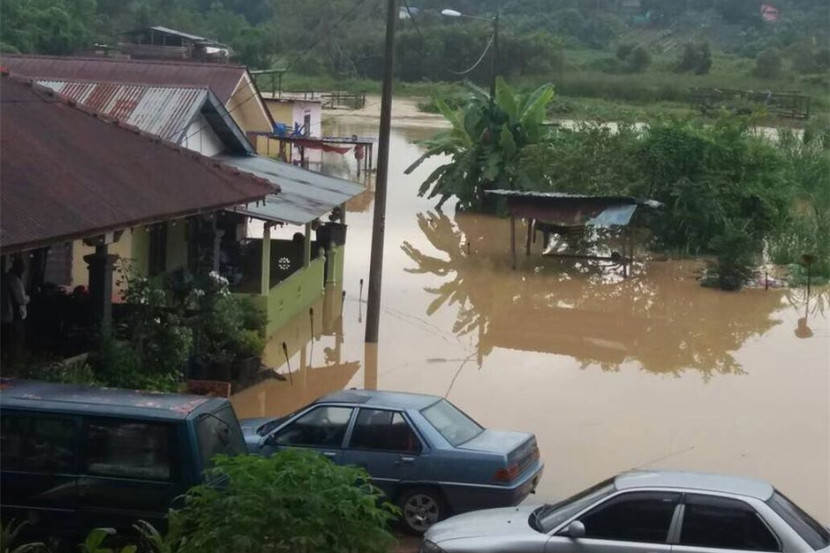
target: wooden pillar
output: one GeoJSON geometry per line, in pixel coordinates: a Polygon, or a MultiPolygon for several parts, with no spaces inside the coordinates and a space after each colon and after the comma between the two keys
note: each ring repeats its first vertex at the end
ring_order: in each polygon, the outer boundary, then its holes
{"type": "Polygon", "coordinates": [[[530,255],[532,234],[533,232],[534,219],[528,217],[527,222],[527,232],[525,248],[525,252],[528,257],[530,255]]]}
{"type": "Polygon", "coordinates": [[[89,286],[95,320],[99,326],[101,337],[106,339],[112,335],[112,303],[113,281],[113,264],[118,259],[117,255],[108,254],[108,244],[96,245],[95,253],[83,257],[88,264],[89,276],[89,286]]]}
{"type": "Polygon", "coordinates": [[[516,269],[517,265],[516,252],[516,245],[515,241],[516,235],[516,219],[514,215],[511,215],[510,220],[511,242],[512,269],[516,269]]]}
{"type": "Polygon", "coordinates": [[[377,390],[378,386],[378,344],[366,342],[364,348],[364,389],[369,390],[377,390]]]}
{"type": "Polygon", "coordinates": [[[311,259],[311,235],[312,231],[311,227],[311,223],[305,223],[305,234],[303,248],[303,267],[305,268],[309,267],[311,259]]]}
{"type": "Polygon", "coordinates": [[[271,227],[272,223],[265,223],[262,242],[261,278],[260,294],[264,296],[268,295],[270,291],[270,265],[271,227]]]}
{"type": "Polygon", "coordinates": [[[224,235],[224,231],[216,228],[216,223],[214,218],[213,224],[214,232],[213,237],[212,260],[212,269],[218,273],[220,269],[221,253],[221,241],[224,235]]]}
{"type": "Polygon", "coordinates": [[[325,267],[324,284],[327,286],[333,286],[336,282],[335,276],[337,251],[336,246],[332,245],[328,250],[324,250],[325,260],[325,267]]]}

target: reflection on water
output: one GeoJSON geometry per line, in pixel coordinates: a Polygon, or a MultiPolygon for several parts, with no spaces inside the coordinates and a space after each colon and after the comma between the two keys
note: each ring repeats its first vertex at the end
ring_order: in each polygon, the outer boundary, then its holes
{"type": "Polygon", "coordinates": [[[501,251],[509,241],[509,224],[506,220],[480,215],[458,214],[454,222],[444,213],[417,214],[419,225],[430,245],[443,256],[426,255],[407,241],[401,246],[416,265],[409,272],[432,274],[442,278],[440,285],[425,289],[436,298],[425,308],[428,315],[442,308],[455,308],[457,312],[453,333],[476,335],[479,363],[497,347],[564,355],[577,359],[584,368],[595,363],[604,370],[615,370],[624,362],[636,362],[647,371],[676,373],[693,368],[707,375],[714,373],[742,374],[743,370],[732,354],[750,337],[762,335],[777,323],[770,317],[781,305],[781,291],[755,291],[726,295],[701,288],[689,275],[689,264],[652,262],[648,271],[627,279],[609,279],[606,269],[595,264],[555,261],[531,255],[517,271],[509,271],[509,257],[501,251]],[[734,317],[712,317],[726,307],[734,317]]]}
{"type": "Polygon", "coordinates": [[[342,292],[340,288],[328,288],[322,298],[305,311],[296,316],[269,339],[262,362],[274,370],[261,373],[258,383],[234,395],[232,399],[235,410],[240,418],[285,415],[332,391],[343,388],[361,367],[359,360],[343,361],[342,292]]]}
{"type": "MultiPolygon", "coordinates": [[[[366,308],[360,283],[368,281],[373,195],[370,191],[347,206],[348,233],[343,286],[346,301],[334,308],[314,307],[314,326],[306,313],[269,343],[267,364],[278,368],[286,381],[268,380],[240,393],[232,399],[241,416],[280,415],[339,387],[360,387],[412,391],[446,396],[485,426],[535,432],[547,469],[534,501],[553,500],[631,467],[660,467],[734,473],[766,478],[825,522],[830,522],[830,333],[828,288],[813,289],[808,308],[804,289],[728,293],[702,288],[696,280],[699,263],[653,261],[636,264],[629,280],[598,264],[541,257],[538,243],[529,257],[520,252],[517,271],[510,270],[509,221],[475,215],[434,212],[433,202],[416,196],[419,185],[442,160],[430,160],[410,176],[403,171],[422,152],[412,141],[429,135],[429,129],[394,130],[392,136],[379,346],[372,348],[363,343],[366,308]],[[331,326],[324,328],[323,312],[341,314],[331,326]],[[286,363],[281,343],[286,342],[290,363],[286,363]]],[[[373,127],[350,122],[332,131],[337,134],[372,135],[373,127]]]]}

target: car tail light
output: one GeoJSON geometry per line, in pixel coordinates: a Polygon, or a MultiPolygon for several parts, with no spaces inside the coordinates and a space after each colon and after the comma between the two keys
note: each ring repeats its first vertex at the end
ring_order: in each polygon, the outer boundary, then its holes
{"type": "Polygon", "coordinates": [[[494,480],[501,482],[507,482],[511,481],[518,476],[520,472],[518,463],[515,463],[506,468],[499,469],[495,474],[494,480]]]}

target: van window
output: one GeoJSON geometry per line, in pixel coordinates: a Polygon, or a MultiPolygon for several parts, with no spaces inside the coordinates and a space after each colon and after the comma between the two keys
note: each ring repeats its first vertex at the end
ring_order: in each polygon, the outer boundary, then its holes
{"type": "Polygon", "coordinates": [[[2,428],[0,435],[0,462],[4,470],[20,470],[28,472],[63,473],[75,471],[75,423],[71,417],[46,415],[2,413],[2,428]]]}
{"type": "Polygon", "coordinates": [[[231,406],[227,405],[213,413],[204,413],[198,416],[196,427],[197,436],[203,467],[207,468],[211,466],[211,460],[216,454],[234,455],[246,453],[245,442],[237,419],[231,406]]]}
{"type": "Polygon", "coordinates": [[[91,419],[88,424],[84,447],[87,453],[86,474],[100,476],[133,478],[148,480],[170,480],[173,473],[171,460],[173,435],[173,427],[169,424],[138,421],[103,419],[91,419]]]}

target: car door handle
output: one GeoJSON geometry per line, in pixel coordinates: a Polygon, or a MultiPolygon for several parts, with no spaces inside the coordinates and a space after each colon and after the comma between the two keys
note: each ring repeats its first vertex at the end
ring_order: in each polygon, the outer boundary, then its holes
{"type": "Polygon", "coordinates": [[[401,464],[409,464],[413,463],[415,459],[414,457],[404,456],[400,456],[396,464],[400,465],[401,464]]]}
{"type": "Polygon", "coordinates": [[[325,456],[329,458],[333,458],[337,456],[337,452],[324,451],[323,454],[325,456]]]}

